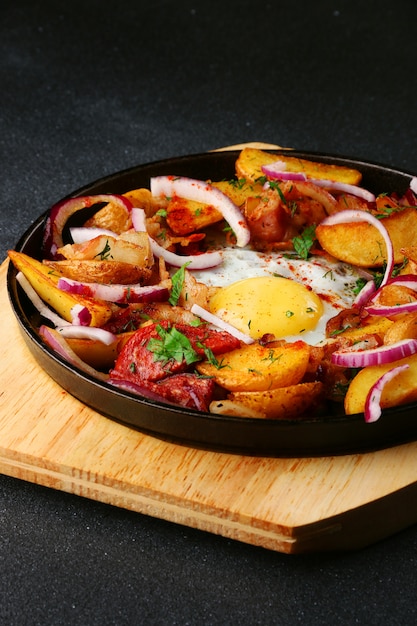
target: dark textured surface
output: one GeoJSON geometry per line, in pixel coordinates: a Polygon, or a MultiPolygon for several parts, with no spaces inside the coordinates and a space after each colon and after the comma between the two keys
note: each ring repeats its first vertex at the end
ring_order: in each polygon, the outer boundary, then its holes
{"type": "MultiPolygon", "coordinates": [[[[249,1],[233,2],[150,1],[48,0],[3,0],[0,24],[0,111],[1,205],[0,250],[2,258],[29,224],[55,200],[95,179],[139,163],[245,141],[267,141],[302,149],[354,156],[417,172],[416,100],[417,83],[415,79],[417,6],[414,1],[327,1],[290,3],[249,1]]],[[[417,527],[412,528],[358,553],[288,557],[0,476],[0,622],[9,625],[58,624],[414,624],[417,620],[417,527]]]]}

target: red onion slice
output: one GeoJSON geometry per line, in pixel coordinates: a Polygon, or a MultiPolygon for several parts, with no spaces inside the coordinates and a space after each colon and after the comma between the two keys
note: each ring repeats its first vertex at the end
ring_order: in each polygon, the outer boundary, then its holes
{"type": "Polygon", "coordinates": [[[163,285],[159,285],[141,286],[137,284],[126,285],[118,284],[111,284],[91,283],[79,281],[67,278],[60,278],[57,285],[59,289],[68,293],[80,295],[109,302],[120,303],[160,302],[168,299],[169,295],[169,291],[167,287],[163,285]]]}
{"type": "Polygon", "coordinates": [[[136,395],[142,396],[147,399],[174,406],[179,407],[179,405],[166,399],[165,397],[155,392],[148,388],[144,385],[132,382],[132,381],[123,379],[119,379],[110,377],[107,382],[111,385],[125,391],[127,391],[136,395]]]}
{"type": "MultiPolygon", "coordinates": [[[[154,239],[149,236],[149,239],[152,251],[155,257],[162,258],[170,265],[174,267],[181,267],[187,263],[187,269],[192,270],[197,270],[206,269],[217,266],[222,263],[223,259],[221,252],[217,251],[193,255],[183,256],[167,250],[158,244],[154,239]]],[[[135,230],[139,232],[146,232],[146,224],[144,209],[132,208],[132,223],[135,230]]]]}
{"type": "Polygon", "coordinates": [[[63,245],[62,232],[67,221],[74,213],[81,209],[92,206],[99,203],[112,203],[122,207],[128,214],[131,211],[132,205],[128,199],[122,196],[113,194],[97,194],[99,195],[77,197],[64,200],[54,205],[50,210],[45,226],[43,241],[43,248],[45,256],[55,258],[57,253],[57,249],[63,245]]]}
{"type": "Polygon", "coordinates": [[[77,304],[72,307],[70,311],[72,322],[72,324],[76,325],[85,326],[89,326],[91,323],[92,317],[90,312],[86,306],[79,304],[77,304]]]}
{"type": "Polygon", "coordinates": [[[86,242],[91,240],[99,236],[103,235],[116,238],[118,237],[117,233],[107,229],[95,227],[74,227],[70,229],[70,233],[74,243],[77,244],[86,242]]]}
{"type": "Polygon", "coordinates": [[[372,365],[380,365],[393,362],[417,353],[417,340],[413,339],[406,339],[393,344],[380,346],[379,347],[365,350],[347,350],[335,351],[332,355],[331,362],[336,365],[349,368],[361,368],[372,365]]]}
{"type": "MultiPolygon", "coordinates": [[[[415,312],[417,309],[417,301],[410,302],[391,306],[378,304],[378,297],[383,287],[381,287],[376,291],[375,291],[371,299],[364,308],[366,312],[372,315],[380,315],[384,316],[415,312]]],[[[415,291],[417,291],[417,275],[404,275],[389,279],[388,283],[386,284],[406,287],[415,291]]]]}
{"type": "Polygon", "coordinates": [[[99,341],[108,346],[117,341],[116,335],[106,330],[97,327],[73,325],[66,325],[68,326],[57,327],[56,329],[60,334],[62,336],[66,338],[84,338],[99,341]]]}
{"type": "Polygon", "coordinates": [[[371,304],[364,307],[364,309],[368,314],[373,315],[387,316],[394,315],[402,313],[412,313],[417,311],[417,301],[414,302],[396,305],[390,306],[385,305],[371,304]]]}
{"type": "Polygon", "coordinates": [[[365,414],[365,422],[370,423],[377,421],[381,415],[382,411],[380,402],[383,390],[386,384],[389,382],[399,374],[409,368],[409,364],[404,364],[392,368],[383,374],[370,389],[366,398],[364,414],[365,414]]]}
{"type": "Polygon", "coordinates": [[[291,181],[307,181],[307,177],[304,173],[300,172],[293,172],[287,171],[287,167],[285,162],[279,160],[274,162],[267,165],[261,166],[262,172],[269,178],[274,180],[291,181]]]}
{"type": "Polygon", "coordinates": [[[223,320],[219,317],[211,313],[199,305],[197,304],[193,304],[190,310],[194,314],[209,323],[214,325],[228,333],[246,344],[250,344],[254,343],[254,339],[223,320]]]}
{"type": "Polygon", "coordinates": [[[171,197],[175,196],[206,204],[212,205],[221,213],[232,229],[236,237],[236,246],[243,247],[249,243],[250,237],[250,232],[244,216],[240,210],[223,192],[206,182],[185,177],[167,176],[160,176],[151,178],[150,185],[152,195],[159,196],[171,197]]]}
{"type": "Polygon", "coordinates": [[[410,180],[410,184],[409,186],[412,192],[416,194],[417,194],[417,176],[415,176],[410,180]]]}
{"type": "Polygon", "coordinates": [[[147,232],[146,223],[146,215],[144,209],[133,207],[132,210],[132,224],[134,229],[138,232],[147,232]]]}
{"type": "Polygon", "coordinates": [[[368,202],[375,202],[375,195],[369,191],[365,189],[358,186],[347,183],[322,179],[310,179],[309,177],[308,181],[316,185],[326,189],[340,193],[346,193],[360,198],[368,202]]]}
{"type": "Polygon", "coordinates": [[[374,281],[370,279],[364,286],[356,297],[353,303],[354,307],[361,308],[366,304],[376,291],[376,287],[374,281]]]}
{"type": "Polygon", "coordinates": [[[402,286],[407,287],[414,290],[417,290],[417,275],[413,274],[404,274],[391,278],[389,281],[389,285],[394,284],[398,286],[402,286]]]}
{"type": "Polygon", "coordinates": [[[368,202],[372,202],[375,201],[375,195],[369,191],[356,185],[341,182],[328,179],[320,179],[312,178],[301,172],[297,172],[287,171],[285,162],[279,160],[270,164],[262,166],[261,168],[263,172],[268,178],[285,181],[308,181],[320,187],[341,193],[345,193],[354,195],[368,202]]]}
{"type": "Polygon", "coordinates": [[[59,332],[44,325],[42,325],[39,330],[40,335],[51,348],[72,365],[77,367],[86,373],[98,379],[103,381],[108,379],[108,375],[101,372],[90,366],[78,357],[74,351],[70,347],[63,336],[59,332]]]}

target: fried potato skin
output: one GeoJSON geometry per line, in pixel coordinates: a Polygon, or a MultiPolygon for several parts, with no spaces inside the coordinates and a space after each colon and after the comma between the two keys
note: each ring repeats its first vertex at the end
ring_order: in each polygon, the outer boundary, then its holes
{"type": "Polygon", "coordinates": [[[45,261],[44,264],[53,269],[58,271],[64,276],[73,280],[84,282],[107,284],[124,284],[124,285],[141,283],[149,279],[152,273],[152,269],[118,261],[71,260],[64,260],[62,261],[45,261]]]}
{"type": "Polygon", "coordinates": [[[181,198],[176,197],[169,202],[167,208],[167,223],[171,230],[176,235],[186,235],[205,228],[210,225],[221,221],[223,216],[217,209],[210,205],[204,204],[181,198]]]}

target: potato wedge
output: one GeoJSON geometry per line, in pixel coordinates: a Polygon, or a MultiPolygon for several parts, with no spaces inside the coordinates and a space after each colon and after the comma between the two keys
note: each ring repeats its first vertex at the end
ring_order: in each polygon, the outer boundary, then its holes
{"type": "Polygon", "coordinates": [[[84,225],[87,227],[94,227],[107,229],[119,234],[127,230],[132,227],[131,217],[122,206],[109,203],[102,208],[98,210],[90,219],[86,221],[84,225]]]}
{"type": "Polygon", "coordinates": [[[75,353],[80,358],[93,368],[100,370],[107,370],[112,367],[119,353],[126,343],[132,336],[134,332],[126,332],[117,334],[117,338],[112,344],[107,345],[100,341],[83,338],[65,338],[68,344],[75,353]]]}
{"type": "Polygon", "coordinates": [[[382,408],[386,408],[416,401],[417,399],[417,355],[414,355],[388,364],[365,367],[354,377],[349,386],[345,399],[344,405],[346,414],[351,414],[362,413],[364,410],[367,396],[370,389],[385,372],[399,365],[405,364],[409,364],[409,369],[403,371],[396,376],[393,380],[386,384],[383,390],[380,403],[382,408]]]}
{"type": "Polygon", "coordinates": [[[222,214],[213,206],[196,202],[186,199],[176,197],[169,202],[167,208],[167,224],[175,235],[186,235],[202,229],[223,219],[222,214]]]}
{"type": "Polygon", "coordinates": [[[384,342],[386,345],[390,345],[406,339],[417,339],[417,313],[410,313],[399,316],[399,319],[394,319],[391,326],[384,335],[384,342]]]}
{"type": "Polygon", "coordinates": [[[80,358],[89,365],[99,370],[107,370],[113,366],[118,354],[118,340],[109,345],[107,345],[100,341],[82,338],[66,338],[66,342],[79,358],[80,358]]]}
{"type": "Polygon", "coordinates": [[[386,284],[379,293],[378,298],[378,303],[381,305],[394,307],[403,304],[414,302],[417,298],[417,294],[415,290],[402,285],[386,284]]]}
{"type": "Polygon", "coordinates": [[[344,337],[349,338],[355,341],[359,341],[366,335],[378,335],[382,340],[384,338],[394,322],[386,317],[382,317],[378,318],[373,318],[370,322],[358,327],[350,328],[342,332],[337,334],[337,337],[344,337]]]}
{"type": "Polygon", "coordinates": [[[117,238],[106,235],[100,235],[86,242],[77,244],[68,244],[58,249],[58,252],[67,259],[74,260],[86,260],[117,261],[150,268],[153,262],[153,257],[150,245],[149,238],[146,233],[132,231],[128,231],[117,238]]]}
{"type": "Polygon", "coordinates": [[[254,343],[229,352],[222,355],[219,368],[205,360],[196,366],[199,373],[214,378],[219,385],[230,391],[262,391],[297,384],[302,380],[308,365],[310,353],[310,346],[301,341],[272,348],[254,343]]]}
{"type": "Polygon", "coordinates": [[[132,203],[133,207],[140,208],[144,210],[147,217],[152,217],[158,210],[166,205],[165,201],[158,198],[153,197],[150,190],[145,188],[141,188],[137,189],[131,190],[122,195],[132,203]]]}
{"type": "MultiPolygon", "coordinates": [[[[355,222],[330,225],[319,225],[316,229],[316,236],[322,248],[332,256],[342,261],[362,267],[375,268],[382,267],[386,261],[386,246],[381,236],[374,226],[366,222],[355,222]]],[[[388,232],[392,241],[394,250],[394,260],[397,265],[405,260],[402,248],[411,246],[417,239],[417,211],[413,208],[408,208],[392,214],[388,217],[381,220],[388,232]]]]}
{"type": "Polygon", "coordinates": [[[263,192],[263,184],[248,182],[244,179],[239,180],[235,179],[234,180],[213,182],[212,185],[221,191],[232,200],[233,203],[240,207],[242,207],[248,198],[257,197],[263,192]]]}
{"type": "Polygon", "coordinates": [[[94,282],[104,284],[122,284],[126,285],[140,283],[150,278],[152,273],[150,268],[117,261],[72,260],[65,260],[61,261],[44,261],[44,264],[53,269],[58,271],[63,275],[71,279],[84,282],[94,282]]]}
{"type": "Polygon", "coordinates": [[[414,263],[417,263],[417,245],[410,245],[412,246],[405,247],[400,251],[405,255],[403,256],[414,263]]]}
{"type": "Polygon", "coordinates": [[[323,395],[324,387],[321,382],[310,382],[297,384],[280,388],[272,389],[268,391],[250,392],[236,392],[229,394],[228,399],[232,402],[246,406],[249,410],[265,414],[265,417],[269,419],[289,419],[296,418],[304,414],[308,409],[313,408],[318,404],[323,395]]]}
{"type": "Polygon", "coordinates": [[[8,253],[9,258],[17,269],[23,273],[41,299],[52,307],[61,317],[70,322],[72,321],[71,309],[76,305],[80,304],[88,309],[91,315],[91,320],[90,324],[93,326],[101,326],[109,320],[112,314],[112,308],[105,302],[83,297],[75,294],[70,294],[60,290],[57,285],[61,275],[55,270],[25,254],[10,250],[8,253]]]}
{"type": "Polygon", "coordinates": [[[261,168],[278,160],[285,162],[287,171],[294,172],[301,172],[312,178],[321,179],[327,179],[335,181],[357,185],[361,182],[362,176],[358,170],[341,166],[316,162],[298,158],[290,155],[277,155],[254,148],[244,148],[241,152],[236,162],[236,174],[238,178],[242,178],[254,183],[259,177],[264,176],[261,168]]]}

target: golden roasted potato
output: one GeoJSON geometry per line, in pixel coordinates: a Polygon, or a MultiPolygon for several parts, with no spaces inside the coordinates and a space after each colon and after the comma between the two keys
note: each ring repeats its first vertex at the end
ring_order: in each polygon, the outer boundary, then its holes
{"type": "Polygon", "coordinates": [[[118,354],[118,340],[108,346],[101,341],[83,338],[66,338],[66,342],[78,357],[92,367],[99,370],[107,370],[113,366],[118,354]]]}
{"type": "MultiPolygon", "coordinates": [[[[361,267],[375,268],[382,267],[386,261],[386,247],[382,237],[375,227],[366,222],[352,222],[330,225],[319,224],[316,229],[316,236],[322,248],[332,256],[342,261],[361,267]]],[[[401,211],[396,212],[385,218],[381,219],[389,234],[394,247],[394,260],[397,265],[405,260],[402,248],[411,246],[417,239],[417,211],[413,208],[407,208],[401,211]]]]}
{"type": "Polygon", "coordinates": [[[277,155],[254,148],[245,148],[241,151],[236,163],[236,174],[238,178],[242,178],[252,182],[254,182],[264,175],[261,168],[278,160],[285,162],[287,171],[294,172],[301,172],[312,178],[321,179],[327,179],[357,185],[361,182],[362,176],[358,170],[332,164],[320,163],[298,158],[290,155],[277,155]]]}
{"type": "Polygon", "coordinates": [[[110,203],[108,203],[103,208],[98,210],[90,219],[85,222],[84,226],[89,227],[94,227],[107,229],[119,234],[127,230],[132,227],[131,216],[122,206],[110,203]]]}
{"type": "Polygon", "coordinates": [[[269,390],[269,391],[251,391],[234,392],[228,395],[228,399],[232,402],[246,406],[249,410],[263,414],[269,419],[289,419],[298,417],[304,414],[308,409],[313,408],[319,403],[323,395],[324,389],[322,382],[307,382],[269,390]]]}
{"type": "Polygon", "coordinates": [[[391,284],[386,284],[381,290],[378,296],[378,303],[385,306],[390,306],[394,307],[402,304],[406,304],[414,301],[417,299],[417,295],[416,291],[405,286],[401,285],[391,284]]]}
{"type": "Polygon", "coordinates": [[[417,264],[417,245],[410,245],[412,246],[404,247],[400,250],[404,255],[404,257],[415,264],[417,264]]]}
{"type": "Polygon", "coordinates": [[[249,182],[244,179],[237,180],[236,178],[232,180],[226,181],[213,182],[212,186],[218,189],[231,199],[233,203],[240,207],[242,207],[248,198],[257,197],[263,192],[263,184],[249,182]]]}
{"type": "Polygon", "coordinates": [[[394,318],[390,328],[386,332],[384,338],[384,343],[388,345],[396,343],[405,339],[417,339],[417,313],[407,313],[409,314],[400,315],[398,320],[394,318]]]}
{"type": "Polygon", "coordinates": [[[383,339],[393,324],[393,321],[386,317],[373,317],[369,322],[357,327],[348,328],[342,332],[337,333],[337,337],[343,337],[351,339],[355,342],[361,341],[359,340],[366,335],[376,335],[383,339]]]}
{"type": "Polygon", "coordinates": [[[367,396],[370,389],[385,372],[397,366],[405,364],[409,364],[409,369],[402,371],[392,380],[386,384],[382,392],[380,403],[382,409],[416,401],[417,399],[417,354],[388,364],[364,367],[353,379],[350,384],[345,399],[344,406],[346,414],[354,414],[364,412],[365,405],[367,396]]]}
{"type": "Polygon", "coordinates": [[[111,261],[117,261],[150,268],[153,262],[153,257],[150,245],[149,238],[146,233],[134,231],[129,231],[116,238],[106,235],[100,235],[88,241],[78,244],[68,244],[58,249],[58,253],[70,260],[88,260],[111,261]]]}
{"type": "Polygon", "coordinates": [[[123,195],[132,203],[133,207],[142,209],[145,211],[146,217],[151,217],[161,208],[165,207],[166,202],[160,198],[156,198],[152,195],[150,190],[145,188],[141,188],[137,189],[131,190],[124,194],[123,195]]]}
{"type": "Polygon", "coordinates": [[[140,283],[150,278],[152,271],[149,267],[143,267],[130,263],[126,263],[121,261],[81,260],[75,260],[49,261],[44,261],[44,264],[53,269],[58,271],[64,276],[71,279],[83,282],[106,284],[122,284],[126,285],[140,283]]]}
{"type": "Polygon", "coordinates": [[[168,202],[166,219],[168,225],[174,234],[179,235],[186,235],[202,229],[223,219],[222,215],[217,209],[210,205],[204,204],[186,199],[176,197],[168,202]]]}
{"type": "Polygon", "coordinates": [[[274,347],[262,346],[257,343],[250,344],[229,352],[221,356],[219,366],[214,365],[207,361],[200,362],[197,366],[199,373],[214,378],[219,385],[230,391],[262,391],[297,384],[302,380],[308,365],[310,353],[310,346],[301,341],[274,347]]]}
{"type": "Polygon", "coordinates": [[[65,340],[76,355],[92,367],[99,370],[107,370],[112,367],[119,353],[126,343],[132,336],[134,332],[126,332],[117,334],[117,338],[112,344],[107,345],[98,340],[83,338],[74,338],[66,337],[65,340]]]}
{"type": "Polygon", "coordinates": [[[80,304],[88,309],[91,315],[91,326],[102,326],[109,320],[112,314],[112,309],[110,305],[103,301],[85,297],[75,294],[71,294],[60,290],[57,286],[59,279],[62,275],[55,270],[25,254],[10,250],[8,253],[10,259],[17,269],[23,273],[33,288],[44,302],[50,305],[61,317],[70,322],[72,321],[71,309],[76,305],[80,304]]]}

